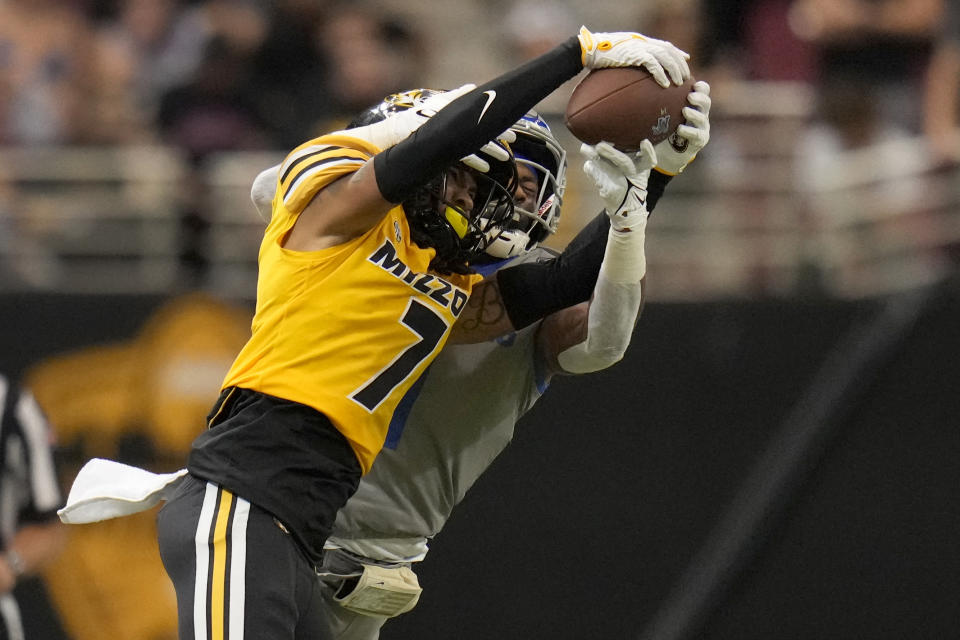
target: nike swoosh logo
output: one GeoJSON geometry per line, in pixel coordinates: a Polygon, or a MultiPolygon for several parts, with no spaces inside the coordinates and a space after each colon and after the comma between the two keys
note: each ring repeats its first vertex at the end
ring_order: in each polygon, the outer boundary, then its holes
{"type": "Polygon", "coordinates": [[[488,96],[487,101],[482,110],[478,119],[478,123],[481,121],[486,111],[496,98],[496,91],[491,90],[486,91],[482,92],[488,96]]]}

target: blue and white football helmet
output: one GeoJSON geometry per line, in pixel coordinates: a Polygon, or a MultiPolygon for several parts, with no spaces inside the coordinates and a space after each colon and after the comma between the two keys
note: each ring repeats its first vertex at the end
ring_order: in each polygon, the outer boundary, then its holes
{"type": "Polygon", "coordinates": [[[511,144],[518,167],[526,166],[537,178],[536,195],[532,198],[518,196],[514,201],[514,214],[501,233],[486,247],[485,252],[488,256],[502,259],[516,256],[531,250],[557,230],[559,223],[563,196],[566,186],[566,152],[555,137],[546,121],[535,111],[530,111],[510,129],[517,134],[517,140],[511,144]]]}

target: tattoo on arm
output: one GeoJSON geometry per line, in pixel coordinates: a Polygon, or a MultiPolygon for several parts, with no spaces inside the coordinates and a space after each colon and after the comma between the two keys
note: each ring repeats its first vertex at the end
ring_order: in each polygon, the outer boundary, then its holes
{"type": "Polygon", "coordinates": [[[508,332],[513,329],[495,280],[491,279],[475,287],[468,301],[465,309],[455,326],[451,335],[451,341],[462,343],[472,343],[491,339],[508,332]]]}

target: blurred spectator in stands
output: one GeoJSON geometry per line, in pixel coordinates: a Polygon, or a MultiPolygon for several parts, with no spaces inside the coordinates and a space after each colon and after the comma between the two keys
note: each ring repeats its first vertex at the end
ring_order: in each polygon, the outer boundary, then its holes
{"type": "Polygon", "coordinates": [[[82,142],[88,130],[89,110],[87,102],[90,97],[92,53],[92,35],[83,15],[76,8],[76,3],[59,0],[6,0],[0,3],[0,144],[48,144],[82,142]]]}
{"type": "Polygon", "coordinates": [[[4,170],[4,163],[0,160],[0,292],[15,291],[27,288],[27,278],[19,249],[20,233],[17,222],[12,215],[12,208],[16,200],[15,188],[6,178],[4,170]]]}
{"type": "Polygon", "coordinates": [[[934,185],[922,179],[929,166],[929,153],[914,138],[922,131],[923,84],[935,36],[944,8],[944,0],[793,0],[789,21],[796,34],[817,48],[817,74],[815,78],[818,105],[810,128],[801,135],[796,154],[798,200],[811,231],[810,255],[823,267],[823,284],[830,291],[867,292],[876,285],[877,273],[894,268],[919,280],[928,279],[942,268],[943,254],[937,235],[937,224],[928,211],[934,185]]]}
{"type": "Polygon", "coordinates": [[[316,115],[326,111],[329,100],[327,96],[327,61],[315,42],[315,35],[325,17],[325,4],[314,0],[275,0],[269,15],[268,27],[264,41],[253,59],[251,85],[255,87],[259,113],[264,113],[277,148],[292,148],[301,143],[305,132],[310,133],[316,115]]]}
{"type": "MultiPolygon", "coordinates": [[[[258,87],[252,82],[254,61],[267,33],[267,17],[258,5],[247,0],[209,0],[190,9],[193,22],[200,27],[203,49],[201,58],[185,81],[169,89],[160,97],[156,119],[160,140],[184,150],[193,164],[200,165],[213,152],[271,148],[278,143],[271,135],[267,117],[260,109],[258,87]]],[[[207,204],[207,186],[197,173],[191,173],[185,182],[183,191],[190,196],[180,203],[180,260],[182,281],[190,288],[201,285],[208,267],[208,237],[210,208],[207,204]]]]}
{"type": "Polygon", "coordinates": [[[223,38],[229,43],[231,50],[250,60],[264,43],[268,27],[268,15],[263,3],[253,0],[206,0],[196,8],[201,11],[207,30],[208,39],[223,38]]]}
{"type": "Polygon", "coordinates": [[[700,69],[704,63],[703,43],[704,27],[704,13],[701,0],[655,0],[645,4],[638,17],[638,21],[644,30],[640,33],[649,33],[660,39],[669,41],[691,55],[691,63],[700,69]]]}
{"type": "MultiPolygon", "coordinates": [[[[795,158],[799,185],[802,193],[828,187],[845,172],[845,166],[851,162],[850,153],[871,147],[881,148],[890,143],[909,140],[910,134],[904,129],[890,124],[884,121],[881,114],[881,104],[870,98],[872,86],[866,79],[849,78],[845,79],[831,78],[818,88],[815,111],[810,126],[800,138],[795,158]]],[[[897,164],[896,157],[890,157],[891,163],[897,164]]]]}
{"type": "Polygon", "coordinates": [[[145,142],[154,138],[154,123],[160,98],[169,90],[188,81],[201,62],[208,29],[199,10],[184,11],[176,0],[120,0],[114,13],[107,16],[97,31],[97,99],[98,141],[117,143],[145,142]]]}
{"type": "Polygon", "coordinates": [[[701,44],[697,51],[703,55],[693,61],[699,68],[710,67],[710,79],[712,90],[724,81],[737,79],[782,82],[811,82],[814,76],[815,60],[813,47],[796,36],[790,27],[788,17],[792,0],[700,0],[703,29],[701,44]]]}
{"type": "Polygon", "coordinates": [[[423,55],[418,38],[407,23],[377,6],[361,1],[311,2],[303,0],[280,0],[271,12],[269,32],[253,61],[253,73],[250,83],[258,111],[266,123],[277,147],[295,146],[301,142],[305,132],[310,135],[344,126],[359,112],[382,99],[384,95],[422,84],[423,55]]]}
{"type": "Polygon", "coordinates": [[[960,1],[951,0],[946,3],[946,14],[942,24],[942,30],[935,46],[926,80],[926,87],[924,99],[924,128],[930,143],[938,157],[948,162],[960,163],[960,1]]]}
{"type": "Polygon", "coordinates": [[[213,41],[225,41],[232,53],[245,60],[251,59],[263,41],[266,29],[266,20],[262,8],[249,0],[211,0],[187,6],[175,0],[120,0],[114,13],[105,15],[97,36],[97,103],[93,106],[98,122],[97,140],[101,142],[120,143],[149,141],[153,138],[159,105],[165,95],[189,83],[197,74],[213,41]]]}
{"type": "Polygon", "coordinates": [[[920,133],[922,126],[922,86],[944,7],[944,0],[794,0],[791,10],[790,23],[796,34],[817,48],[818,85],[835,86],[848,82],[856,82],[871,91],[867,99],[876,102],[881,126],[897,126],[913,133],[920,133]]]}
{"type": "Polygon", "coordinates": [[[794,162],[796,201],[809,234],[804,245],[810,264],[803,286],[809,294],[817,289],[826,293],[868,294],[891,284],[884,273],[898,273],[898,282],[932,282],[946,267],[943,225],[938,208],[944,200],[943,183],[930,180],[932,166],[928,150],[917,141],[916,134],[884,119],[882,102],[872,97],[872,86],[867,78],[831,78],[819,88],[814,120],[798,139],[794,162]]]}
{"type": "Polygon", "coordinates": [[[22,215],[18,216],[14,212],[23,213],[25,210],[23,200],[12,177],[11,161],[7,155],[0,155],[0,292],[18,291],[47,286],[55,276],[57,268],[50,248],[37,239],[22,215]]]}
{"type": "Polygon", "coordinates": [[[396,15],[385,13],[379,6],[355,0],[340,1],[332,6],[313,37],[321,55],[327,62],[329,74],[326,90],[330,102],[327,106],[326,122],[317,119],[308,130],[318,132],[345,125],[358,113],[368,107],[381,101],[384,95],[422,85],[423,60],[425,53],[421,47],[421,40],[408,24],[396,15]]]}
{"type": "Polygon", "coordinates": [[[218,36],[207,43],[202,61],[190,81],[166,93],[161,100],[157,118],[162,140],[185,150],[194,162],[199,163],[209,154],[216,151],[270,148],[272,146],[267,125],[258,109],[256,97],[250,83],[250,52],[238,49],[225,37],[218,36]]]}
{"type": "Polygon", "coordinates": [[[517,63],[533,59],[553,48],[565,35],[576,31],[579,25],[566,4],[555,0],[521,0],[511,4],[503,23],[508,35],[512,56],[517,63]]]}
{"type": "MultiPolygon", "coordinates": [[[[575,33],[580,25],[565,2],[554,0],[521,0],[511,5],[503,21],[503,25],[509,57],[509,65],[514,66],[534,58],[551,49],[571,33],[575,33]]],[[[563,114],[570,93],[580,78],[574,78],[552,93],[536,107],[541,114],[563,114]]]]}
{"type": "Polygon", "coordinates": [[[18,601],[23,597],[14,590],[22,578],[35,575],[59,556],[65,541],[65,532],[55,512],[63,504],[52,452],[53,432],[43,412],[31,393],[14,385],[0,374],[0,476],[3,480],[3,490],[0,496],[0,540],[2,544],[0,555],[0,637],[9,639],[34,640],[50,640],[49,631],[31,630],[39,621],[21,614],[27,603],[18,601]]]}

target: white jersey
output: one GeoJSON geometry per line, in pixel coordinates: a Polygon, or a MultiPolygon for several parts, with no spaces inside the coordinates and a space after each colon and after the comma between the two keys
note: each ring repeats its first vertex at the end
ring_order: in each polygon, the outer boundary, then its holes
{"type": "Polygon", "coordinates": [[[547,388],[535,359],[536,324],[494,341],[476,344],[446,346],[414,388],[401,403],[387,436],[387,441],[368,474],[361,481],[357,491],[339,512],[327,548],[342,548],[362,556],[387,562],[414,562],[426,556],[428,539],[440,531],[456,505],[512,439],[516,422],[536,401],[547,388]]]}

